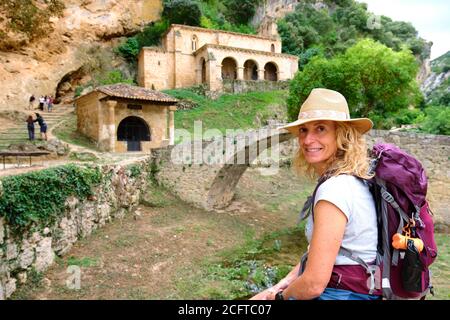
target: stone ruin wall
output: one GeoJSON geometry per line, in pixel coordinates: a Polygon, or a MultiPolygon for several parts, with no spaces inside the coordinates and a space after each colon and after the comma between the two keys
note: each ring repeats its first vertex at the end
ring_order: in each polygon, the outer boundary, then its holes
{"type": "Polygon", "coordinates": [[[14,235],[3,217],[0,217],[0,301],[9,298],[19,285],[26,283],[31,271],[42,272],[54,263],[56,255],[60,256],[68,252],[76,241],[89,235],[95,230],[102,227],[107,223],[117,218],[121,218],[130,212],[134,212],[140,201],[140,197],[146,192],[149,185],[149,175],[150,167],[147,160],[142,161],[137,164],[141,168],[140,174],[135,177],[128,173],[126,167],[121,165],[106,165],[101,167],[103,176],[107,177],[94,191],[94,197],[83,200],[70,196],[66,201],[66,211],[55,224],[43,227],[31,226],[21,235],[14,235]]]}

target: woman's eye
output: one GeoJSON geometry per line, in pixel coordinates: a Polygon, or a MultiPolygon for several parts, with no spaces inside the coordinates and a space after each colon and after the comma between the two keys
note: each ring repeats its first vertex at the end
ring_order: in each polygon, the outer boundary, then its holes
{"type": "Polygon", "coordinates": [[[300,128],[299,131],[301,133],[305,133],[307,130],[304,128],[300,128]]]}
{"type": "Polygon", "coordinates": [[[317,127],[317,129],[319,132],[323,132],[325,129],[326,128],[322,126],[318,126],[320,127],[317,127]]]}

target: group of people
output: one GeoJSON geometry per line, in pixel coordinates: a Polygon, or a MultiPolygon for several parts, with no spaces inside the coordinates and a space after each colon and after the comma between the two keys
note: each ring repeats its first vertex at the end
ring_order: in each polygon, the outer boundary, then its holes
{"type": "Polygon", "coordinates": [[[37,121],[40,127],[41,139],[43,140],[47,140],[47,125],[44,119],[39,113],[35,113],[36,117],[36,119],[34,119],[32,115],[29,115],[27,119],[26,118],[29,140],[32,141],[35,139],[35,130],[34,123],[37,121]]]}
{"type": "MultiPolygon", "coordinates": [[[[40,96],[39,100],[37,101],[39,102],[38,109],[42,111],[47,110],[48,112],[52,112],[53,107],[55,99],[54,97],[45,95],[46,96],[40,96]]],[[[30,99],[29,97],[29,107],[28,105],[29,110],[34,110],[35,108],[34,106],[36,99],[34,95],[31,95],[30,99]]]]}

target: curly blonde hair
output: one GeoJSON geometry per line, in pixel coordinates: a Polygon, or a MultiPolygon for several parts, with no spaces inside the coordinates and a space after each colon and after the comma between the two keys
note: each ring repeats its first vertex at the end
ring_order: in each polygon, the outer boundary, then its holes
{"type": "MultiPolygon", "coordinates": [[[[368,175],[369,161],[365,137],[354,127],[344,122],[336,122],[336,131],[337,151],[327,162],[327,168],[324,175],[331,176],[336,176],[342,174],[347,174],[354,175],[366,179],[373,177],[373,175],[368,175]]],[[[293,159],[293,167],[298,174],[306,174],[313,178],[317,176],[312,165],[306,162],[300,145],[293,159]]]]}

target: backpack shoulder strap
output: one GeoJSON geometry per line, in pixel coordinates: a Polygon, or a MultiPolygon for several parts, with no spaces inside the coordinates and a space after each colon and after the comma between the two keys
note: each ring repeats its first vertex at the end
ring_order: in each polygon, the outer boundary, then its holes
{"type": "Polygon", "coordinates": [[[302,209],[300,212],[298,222],[302,221],[306,219],[311,215],[313,216],[314,204],[314,202],[317,191],[321,184],[322,184],[330,177],[324,176],[323,176],[319,178],[319,179],[311,196],[308,196],[307,200],[306,200],[302,209]]]}

